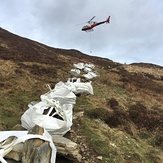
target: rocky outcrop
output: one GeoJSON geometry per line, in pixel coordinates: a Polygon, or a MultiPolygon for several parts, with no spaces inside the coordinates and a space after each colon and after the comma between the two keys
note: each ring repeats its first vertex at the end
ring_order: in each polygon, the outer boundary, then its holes
{"type": "Polygon", "coordinates": [[[77,162],[81,162],[81,158],[82,158],[78,150],[78,145],[70,140],[66,138],[59,135],[52,135],[52,138],[55,145],[57,149],[57,154],[58,154],[70,160],[77,162]]]}
{"type": "MultiPolygon", "coordinates": [[[[38,138],[34,138],[36,139],[30,139],[24,142],[25,143],[20,143],[14,146],[11,152],[6,155],[5,158],[7,158],[7,162],[15,163],[19,162],[24,163],[45,163],[50,163],[51,153],[51,148],[48,142],[40,139],[38,138]]],[[[81,156],[78,149],[78,145],[70,140],[62,136],[58,135],[51,135],[52,137],[52,139],[57,149],[57,154],[64,157],[69,160],[71,160],[77,162],[81,162],[81,156]]],[[[44,131],[44,129],[38,126],[36,126],[30,130],[28,134],[33,134],[42,135],[44,131]]]]}

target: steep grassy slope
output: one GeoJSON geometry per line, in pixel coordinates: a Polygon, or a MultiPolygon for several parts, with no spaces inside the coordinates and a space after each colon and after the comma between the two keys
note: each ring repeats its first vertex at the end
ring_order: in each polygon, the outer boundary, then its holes
{"type": "MultiPolygon", "coordinates": [[[[85,99],[85,97],[79,98],[75,109],[80,111],[83,106],[84,115],[79,123],[82,127],[82,132],[87,138],[89,144],[97,154],[103,156],[103,162],[152,162],[162,162],[163,138],[163,95],[162,97],[163,92],[161,72],[159,76],[150,76],[142,71],[144,70],[140,65],[141,72],[135,72],[127,71],[131,65],[120,65],[115,68],[103,69],[98,69],[100,76],[93,83],[95,95],[85,99]]],[[[158,66],[151,65],[149,69],[155,68],[158,66]]],[[[155,72],[162,71],[160,67],[155,72]]]]}
{"type": "Polygon", "coordinates": [[[52,88],[58,81],[66,81],[68,77],[71,77],[68,72],[72,67],[73,63],[77,63],[82,62],[95,64],[97,73],[98,71],[100,76],[93,80],[92,83],[94,90],[94,96],[81,96],[77,98],[77,102],[74,108],[74,117],[72,129],[66,136],[79,144],[79,148],[83,157],[83,161],[91,162],[125,162],[132,162],[159,163],[163,162],[163,67],[155,65],[142,63],[127,65],[120,64],[104,58],[94,57],[83,54],[75,50],[67,50],[52,48],[44,45],[10,33],[0,28],[0,104],[0,130],[6,130],[21,129],[20,125],[20,117],[28,107],[27,105],[32,101],[39,101],[40,95],[48,91],[45,84],[50,84],[52,88]]]}

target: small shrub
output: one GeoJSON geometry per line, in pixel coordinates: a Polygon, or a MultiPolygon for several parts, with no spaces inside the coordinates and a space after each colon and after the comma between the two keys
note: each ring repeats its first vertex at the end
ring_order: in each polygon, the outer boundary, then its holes
{"type": "Polygon", "coordinates": [[[147,108],[141,104],[140,103],[136,103],[138,104],[132,105],[129,109],[129,116],[132,121],[137,125],[140,127],[144,127],[145,124],[147,120],[147,115],[146,117],[147,113],[147,108]]]}
{"type": "Polygon", "coordinates": [[[132,105],[129,109],[129,116],[131,120],[132,121],[136,124],[138,128],[146,128],[148,131],[161,130],[163,129],[163,114],[157,110],[150,110],[146,108],[146,107],[139,103],[135,104],[137,105],[132,105]]]}
{"type": "Polygon", "coordinates": [[[91,118],[100,119],[104,121],[108,118],[106,117],[110,117],[111,111],[108,110],[103,108],[94,108],[96,109],[87,110],[86,109],[85,114],[89,116],[91,118]]]}
{"type": "Polygon", "coordinates": [[[128,113],[123,111],[122,109],[119,109],[112,111],[102,108],[95,108],[97,109],[88,110],[84,113],[91,118],[100,119],[106,123],[109,127],[116,127],[120,125],[124,125],[128,122],[129,118],[128,117],[128,113]]]}
{"type": "Polygon", "coordinates": [[[108,103],[108,107],[109,105],[112,109],[116,109],[117,106],[119,106],[119,104],[117,100],[114,98],[112,98],[108,101],[107,105],[108,103]]]}
{"type": "Polygon", "coordinates": [[[110,115],[112,116],[108,117],[104,120],[107,125],[111,127],[118,127],[120,125],[125,125],[128,121],[129,117],[128,119],[128,115],[127,112],[126,112],[121,109],[116,109],[118,110],[114,110],[114,112],[110,115]]]}
{"type": "Polygon", "coordinates": [[[143,139],[148,139],[152,136],[151,135],[148,131],[144,130],[145,131],[141,131],[139,134],[140,138],[143,139]]]}
{"type": "Polygon", "coordinates": [[[161,147],[163,150],[163,135],[161,134],[157,134],[155,137],[154,143],[156,144],[154,145],[161,147]]]}
{"type": "Polygon", "coordinates": [[[159,155],[158,157],[158,153],[154,150],[150,150],[146,155],[147,159],[150,160],[152,161],[150,162],[157,163],[161,163],[162,161],[161,162],[159,155]]]}

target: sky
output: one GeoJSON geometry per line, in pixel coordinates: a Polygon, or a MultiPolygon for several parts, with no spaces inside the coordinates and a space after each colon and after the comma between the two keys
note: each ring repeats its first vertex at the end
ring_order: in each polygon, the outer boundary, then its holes
{"type": "Polygon", "coordinates": [[[0,0],[0,27],[1,27],[15,34],[19,35],[55,48],[70,49],[76,49],[86,54],[110,59],[116,62],[129,64],[142,62],[155,64],[163,66],[163,0],[102,0],[98,1],[92,0],[24,0],[0,0]],[[88,32],[81,31],[81,28],[95,15],[94,21],[100,22],[106,20],[109,15],[111,16],[110,23],[108,24],[103,24],[94,28],[94,31],[88,32]]]}

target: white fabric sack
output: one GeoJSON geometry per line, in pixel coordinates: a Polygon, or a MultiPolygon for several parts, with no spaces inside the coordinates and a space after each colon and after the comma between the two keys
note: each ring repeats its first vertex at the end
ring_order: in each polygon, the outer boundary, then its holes
{"type": "Polygon", "coordinates": [[[84,73],[85,71],[87,73],[92,71],[92,69],[88,67],[85,67],[84,69],[84,73]]]}
{"type": "Polygon", "coordinates": [[[75,104],[76,102],[76,95],[71,91],[76,88],[68,86],[67,86],[62,82],[60,82],[56,84],[54,89],[45,94],[44,94],[40,96],[41,100],[48,99],[54,99],[60,102],[62,104],[60,105],[65,104],[75,104]]]}
{"type": "Polygon", "coordinates": [[[82,76],[89,80],[93,78],[97,77],[97,74],[93,72],[88,72],[87,74],[83,74],[82,76]]]}
{"type": "Polygon", "coordinates": [[[36,125],[38,125],[41,127],[45,128],[48,132],[52,134],[56,134],[63,135],[69,131],[72,125],[72,113],[73,105],[71,104],[65,104],[61,106],[61,104],[58,108],[54,102],[53,104],[53,100],[48,99],[47,101],[42,101],[34,105],[29,105],[29,107],[27,111],[23,114],[21,118],[22,126],[28,130],[32,128],[36,125]],[[45,114],[43,113],[48,112],[45,114]]]}
{"type": "Polygon", "coordinates": [[[87,64],[86,62],[85,67],[90,67],[88,68],[94,69],[95,68],[94,64],[87,64]]]}
{"type": "Polygon", "coordinates": [[[71,82],[72,83],[77,82],[81,82],[80,78],[73,77],[75,78],[68,78],[67,83],[66,81],[66,85],[71,82]]]}
{"type": "Polygon", "coordinates": [[[80,63],[76,64],[73,64],[73,67],[81,70],[84,69],[84,63],[80,63]]]}
{"type": "Polygon", "coordinates": [[[3,163],[7,163],[7,162],[4,158],[4,156],[8,154],[13,148],[16,144],[18,144],[22,142],[24,142],[29,139],[38,138],[49,142],[49,144],[52,150],[51,159],[51,163],[55,163],[56,157],[56,148],[53,142],[51,135],[44,129],[44,131],[43,135],[40,135],[28,134],[28,131],[0,131],[0,162],[3,163]],[[12,141],[9,143],[5,142],[5,140],[9,137],[13,136],[11,137],[13,137],[12,141]]]}
{"type": "Polygon", "coordinates": [[[91,84],[91,80],[90,82],[80,82],[80,78],[79,78],[74,82],[70,82],[72,81],[74,81],[69,78],[66,84],[67,85],[69,86],[70,84],[70,87],[75,87],[74,91],[73,91],[75,94],[84,93],[93,95],[94,93],[93,92],[93,88],[91,84]]]}
{"type": "Polygon", "coordinates": [[[69,72],[70,74],[76,76],[80,75],[80,70],[78,69],[71,69],[69,72]]]}

